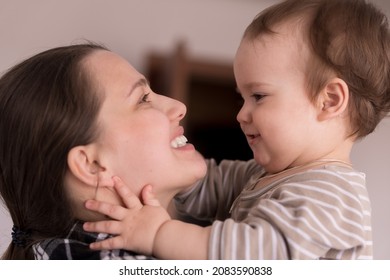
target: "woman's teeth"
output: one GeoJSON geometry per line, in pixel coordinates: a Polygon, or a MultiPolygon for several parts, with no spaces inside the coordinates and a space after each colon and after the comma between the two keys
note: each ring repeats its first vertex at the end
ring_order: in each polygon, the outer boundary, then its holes
{"type": "Polygon", "coordinates": [[[188,140],[187,139],[184,135],[182,135],[175,138],[175,139],[171,141],[171,147],[175,148],[179,148],[180,147],[185,146],[188,140]]]}

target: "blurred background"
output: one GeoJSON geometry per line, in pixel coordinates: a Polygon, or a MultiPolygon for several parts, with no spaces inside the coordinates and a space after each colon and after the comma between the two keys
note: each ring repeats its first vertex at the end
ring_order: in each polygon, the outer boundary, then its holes
{"type": "MultiPolygon", "coordinates": [[[[174,96],[187,104],[188,112],[185,122],[186,135],[206,157],[238,159],[247,159],[252,156],[234,118],[239,108],[232,68],[232,62],[244,29],[261,9],[280,1],[274,0],[167,0],[162,1],[148,0],[69,0],[65,1],[55,0],[0,0],[0,74],[16,63],[36,53],[50,48],[89,40],[102,43],[110,49],[126,58],[130,63],[150,80],[153,89],[157,92],[174,96]]],[[[385,217],[390,213],[390,118],[381,123],[375,132],[356,145],[353,151],[352,159],[356,168],[366,173],[369,194],[372,201],[373,213],[374,259],[390,259],[390,219],[385,217]]],[[[5,250],[11,239],[12,222],[6,209],[0,204],[0,255],[5,250]]],[[[376,5],[390,17],[390,0],[370,0],[376,5]]]]}

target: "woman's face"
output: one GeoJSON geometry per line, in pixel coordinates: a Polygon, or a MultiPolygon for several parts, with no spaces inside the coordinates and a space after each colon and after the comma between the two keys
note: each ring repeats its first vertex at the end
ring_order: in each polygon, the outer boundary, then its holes
{"type": "Polygon", "coordinates": [[[126,60],[111,52],[105,51],[97,51],[88,58],[86,64],[91,71],[93,79],[97,80],[99,91],[103,92],[103,102],[98,117],[99,136],[94,144],[98,155],[98,163],[107,174],[119,176],[137,195],[145,184],[150,184],[154,187],[154,191],[157,195],[167,192],[176,192],[200,179],[205,175],[206,167],[203,157],[195,150],[194,146],[183,141],[184,129],[179,123],[186,113],[186,106],[178,101],[155,93],[151,90],[145,77],[135,70],[126,60]]]}

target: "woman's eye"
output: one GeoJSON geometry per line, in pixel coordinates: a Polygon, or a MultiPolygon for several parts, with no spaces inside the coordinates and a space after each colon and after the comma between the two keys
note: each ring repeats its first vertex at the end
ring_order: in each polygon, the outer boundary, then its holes
{"type": "Polygon", "coordinates": [[[150,93],[146,93],[148,94],[144,94],[141,99],[140,103],[146,103],[150,102],[150,101],[149,97],[150,93]]]}

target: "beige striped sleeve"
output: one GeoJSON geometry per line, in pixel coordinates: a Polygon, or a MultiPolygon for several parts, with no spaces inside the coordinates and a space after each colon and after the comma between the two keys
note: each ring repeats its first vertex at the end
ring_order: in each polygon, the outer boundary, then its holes
{"type": "Polygon", "coordinates": [[[209,249],[209,258],[214,259],[357,259],[372,259],[372,244],[370,215],[371,211],[369,199],[365,186],[364,174],[338,166],[328,166],[297,174],[265,194],[261,190],[247,191],[242,194],[232,213],[232,218],[224,221],[215,221],[212,226],[209,249]]]}
{"type": "Polygon", "coordinates": [[[246,185],[251,183],[251,179],[264,170],[253,160],[248,161],[228,160],[224,160],[218,164],[213,160],[207,160],[208,170],[207,174],[204,179],[200,181],[187,191],[175,197],[175,204],[179,215],[184,219],[190,217],[199,221],[212,222],[215,220],[223,220],[230,217],[229,211],[232,203],[246,185]]]}

